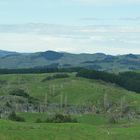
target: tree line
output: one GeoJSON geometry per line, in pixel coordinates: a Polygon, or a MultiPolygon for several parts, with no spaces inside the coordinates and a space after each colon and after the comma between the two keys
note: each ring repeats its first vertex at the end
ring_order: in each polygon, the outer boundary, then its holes
{"type": "Polygon", "coordinates": [[[0,74],[34,74],[45,73],[49,73],[64,72],[77,72],[81,70],[83,68],[78,67],[66,68],[46,68],[40,67],[42,68],[26,68],[12,69],[0,69],[0,74]]]}
{"type": "Polygon", "coordinates": [[[102,80],[106,82],[114,83],[128,90],[138,92],[136,93],[140,93],[140,73],[132,72],[125,72],[117,74],[105,72],[103,71],[98,71],[92,70],[82,69],[84,70],[80,70],[77,74],[78,77],[82,77],[90,79],[93,79],[102,80]]]}

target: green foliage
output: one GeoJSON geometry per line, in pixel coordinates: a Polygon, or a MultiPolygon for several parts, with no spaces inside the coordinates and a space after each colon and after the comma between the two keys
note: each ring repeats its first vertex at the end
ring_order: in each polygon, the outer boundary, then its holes
{"type": "Polygon", "coordinates": [[[46,122],[49,123],[76,123],[77,121],[77,119],[75,118],[73,118],[69,115],[59,114],[55,114],[55,115],[49,118],[47,118],[46,122]]]}
{"type": "Polygon", "coordinates": [[[29,94],[27,94],[24,90],[20,89],[16,89],[9,92],[11,93],[8,94],[12,95],[19,96],[26,98],[29,98],[29,94]]]}
{"type": "Polygon", "coordinates": [[[38,101],[38,100],[33,97],[32,97],[27,93],[23,90],[21,89],[13,89],[15,90],[11,90],[9,94],[14,96],[18,96],[23,97],[28,99],[29,103],[34,103],[38,101]]]}
{"type": "Polygon", "coordinates": [[[14,121],[21,122],[25,122],[25,119],[23,117],[17,116],[15,112],[13,112],[9,114],[8,119],[14,121]]]}
{"type": "Polygon", "coordinates": [[[35,123],[77,123],[78,122],[77,118],[72,117],[71,115],[57,114],[51,115],[49,116],[47,115],[47,119],[43,118],[46,117],[46,113],[45,115],[44,113],[45,116],[44,117],[42,116],[43,114],[41,115],[42,114],[38,115],[41,117],[39,119],[38,117],[35,121],[35,123]]]}
{"type": "Polygon", "coordinates": [[[118,140],[139,140],[140,136],[139,129],[140,131],[140,122],[130,122],[118,124],[116,125],[112,124],[108,125],[104,124],[105,123],[95,125],[82,123],[60,123],[62,124],[54,123],[46,123],[48,124],[40,123],[41,124],[36,123],[32,123],[28,122],[22,123],[13,122],[5,120],[0,120],[0,140],[32,140],[30,139],[37,140],[64,140],[62,139],[69,140],[118,140]]]}
{"type": "Polygon", "coordinates": [[[0,74],[37,74],[46,73],[50,73],[65,72],[77,72],[82,69],[81,67],[77,67],[65,68],[51,68],[47,67],[43,66],[45,67],[30,68],[26,68],[14,69],[0,69],[0,74]]]}
{"type": "Polygon", "coordinates": [[[117,112],[113,111],[115,112],[110,112],[109,117],[108,115],[108,119],[109,123],[114,124],[118,123],[120,118],[119,112],[117,112]]]}
{"type": "Polygon", "coordinates": [[[54,80],[56,77],[56,79],[59,78],[57,79],[62,78],[68,78],[70,76],[67,74],[60,73],[58,74],[53,75],[54,80]]]}
{"type": "Polygon", "coordinates": [[[79,77],[83,77],[87,78],[92,79],[102,80],[106,82],[114,83],[128,90],[134,91],[138,93],[140,93],[140,75],[139,73],[131,72],[127,72],[121,73],[117,75],[112,73],[102,72],[103,71],[88,70],[84,69],[86,70],[82,70],[78,72],[77,76],[79,77]]]}
{"type": "Polygon", "coordinates": [[[116,116],[112,115],[109,117],[109,123],[114,124],[118,123],[118,118],[116,116]]]}
{"type": "Polygon", "coordinates": [[[65,74],[62,73],[58,73],[60,74],[55,74],[51,76],[48,76],[44,79],[41,81],[43,82],[56,79],[67,78],[69,77],[69,75],[64,73],[65,74]]]}
{"type": "Polygon", "coordinates": [[[38,119],[36,119],[35,123],[42,123],[42,121],[39,117],[38,119]]]}
{"type": "Polygon", "coordinates": [[[5,106],[6,104],[6,108],[7,107],[11,108],[11,104],[8,102],[6,102],[5,106]]]}

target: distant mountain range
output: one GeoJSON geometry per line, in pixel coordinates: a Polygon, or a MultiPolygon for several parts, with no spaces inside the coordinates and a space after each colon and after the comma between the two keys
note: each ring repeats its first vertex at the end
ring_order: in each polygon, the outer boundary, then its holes
{"type": "Polygon", "coordinates": [[[140,70],[140,55],[129,54],[125,55],[119,55],[115,56],[111,55],[107,55],[102,53],[88,54],[84,53],[80,54],[74,54],[62,52],[48,51],[44,52],[30,53],[24,53],[12,52],[0,50],[0,68],[2,69],[6,68],[10,69],[21,68],[26,68],[43,67],[47,67],[52,68],[57,67],[61,68],[76,67],[81,67],[98,70],[102,70],[114,72],[122,71],[135,70],[140,70]]]}
{"type": "Polygon", "coordinates": [[[2,50],[0,50],[0,57],[3,57],[8,55],[17,54],[17,52],[13,52],[2,50]]]}

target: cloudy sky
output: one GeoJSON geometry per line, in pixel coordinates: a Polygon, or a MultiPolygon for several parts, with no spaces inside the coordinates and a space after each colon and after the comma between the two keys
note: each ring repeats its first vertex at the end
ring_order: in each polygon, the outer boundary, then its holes
{"type": "Polygon", "coordinates": [[[74,53],[92,53],[101,52],[109,54],[122,54],[131,53],[140,54],[140,0],[21,0],[23,1],[15,0],[0,0],[0,50],[6,50],[24,52],[31,52],[51,50],[71,52],[74,53]]]}

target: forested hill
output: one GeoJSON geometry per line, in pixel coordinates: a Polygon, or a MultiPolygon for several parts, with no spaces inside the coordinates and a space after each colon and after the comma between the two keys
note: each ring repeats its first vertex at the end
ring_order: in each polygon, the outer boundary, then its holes
{"type": "Polygon", "coordinates": [[[97,70],[112,72],[116,72],[134,70],[140,70],[140,55],[129,54],[125,55],[119,55],[115,56],[103,54],[104,53],[86,54],[75,54],[60,52],[51,51],[32,53],[20,53],[14,52],[0,51],[0,68],[3,69],[8,69],[27,68],[36,68],[40,67],[55,68],[65,68],[76,67],[80,67],[97,70]]]}

